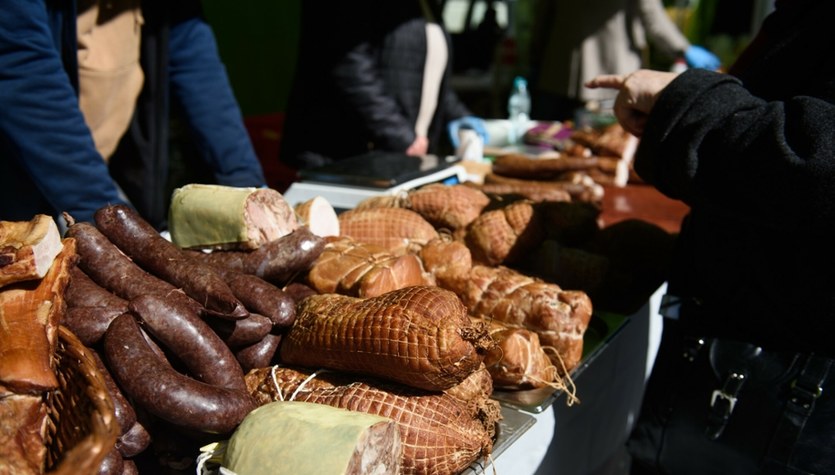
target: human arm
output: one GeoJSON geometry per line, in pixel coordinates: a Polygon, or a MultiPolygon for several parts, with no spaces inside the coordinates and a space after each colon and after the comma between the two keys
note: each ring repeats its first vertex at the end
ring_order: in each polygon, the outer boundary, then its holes
{"type": "Polygon", "coordinates": [[[11,2],[4,6],[4,14],[0,16],[0,139],[2,160],[15,160],[25,171],[39,191],[56,211],[67,211],[78,221],[90,221],[96,209],[110,203],[123,203],[103,159],[97,152],[91,135],[78,106],[78,99],[64,68],[49,25],[50,18],[44,2],[11,2]]]}
{"type": "Polygon", "coordinates": [[[684,59],[689,67],[716,70],[722,65],[717,56],[702,46],[692,45],[686,37],[671,19],[664,9],[663,4],[660,0],[638,0],[638,12],[648,38],[655,47],[670,58],[680,57],[684,59]]]}
{"type": "MultiPolygon", "coordinates": [[[[835,124],[831,119],[835,114],[835,82],[830,75],[815,95],[796,95],[779,100],[768,100],[755,96],[735,77],[702,70],[690,70],[677,77],[657,94],[648,114],[635,161],[635,169],[641,177],[672,198],[680,199],[692,206],[708,206],[723,214],[736,214],[741,218],[773,223],[783,228],[807,228],[831,229],[835,220],[835,159],[835,124]]],[[[627,95],[622,88],[619,96],[627,95]]]]}
{"type": "Polygon", "coordinates": [[[198,1],[186,1],[177,6],[169,38],[169,62],[172,93],[182,106],[188,124],[201,151],[219,184],[233,186],[265,186],[265,180],[261,166],[243,122],[242,115],[217,49],[215,38],[210,26],[204,19],[198,1]]]}
{"type": "Polygon", "coordinates": [[[618,90],[613,109],[616,117],[625,130],[639,138],[643,133],[647,119],[660,94],[669,83],[676,77],[675,73],[664,72],[649,70],[640,70],[629,74],[619,75],[602,75],[594,78],[585,85],[590,88],[605,88],[618,90]]]}
{"type": "Polygon", "coordinates": [[[422,156],[428,154],[428,138],[425,136],[416,136],[414,142],[406,149],[405,154],[412,156],[422,156]]]}

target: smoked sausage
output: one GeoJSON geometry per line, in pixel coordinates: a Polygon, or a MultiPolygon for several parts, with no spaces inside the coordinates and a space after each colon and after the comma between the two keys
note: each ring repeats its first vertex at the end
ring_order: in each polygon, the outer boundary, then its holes
{"type": "Polygon", "coordinates": [[[147,344],[138,323],[131,314],[122,314],[112,322],[103,340],[105,356],[114,378],[137,405],[160,418],[180,427],[208,433],[225,434],[231,432],[255,406],[253,400],[246,391],[224,388],[192,379],[178,372],[166,361],[158,357],[147,344]]]}
{"type": "Polygon", "coordinates": [[[130,309],[144,324],[144,328],[158,341],[175,355],[197,379],[206,383],[230,389],[246,390],[242,369],[229,348],[211,328],[211,327],[196,314],[178,303],[150,295],[144,295],[131,300],[130,309]]]}
{"type": "Polygon", "coordinates": [[[145,271],[124,254],[93,225],[85,222],[77,222],[69,225],[65,236],[76,238],[77,252],[80,257],[78,265],[95,283],[124,299],[129,300],[137,296],[146,294],[165,296],[179,300],[191,307],[196,311],[202,311],[202,306],[197,302],[169,283],[145,271]]]}
{"type": "Polygon", "coordinates": [[[255,275],[218,268],[218,271],[227,283],[235,296],[239,299],[250,312],[254,312],[269,318],[273,325],[278,328],[290,327],[295,319],[295,302],[292,297],[278,287],[255,275]]]}
{"type": "Polygon", "coordinates": [[[231,318],[244,318],[249,314],[243,305],[233,294],[223,279],[210,267],[191,259],[172,243],[161,236],[148,222],[141,218],[137,212],[124,205],[110,205],[100,208],[94,215],[97,228],[122,251],[147,271],[184,290],[185,293],[199,302],[210,312],[231,318]]]}
{"type": "Polygon", "coordinates": [[[114,414],[120,427],[120,436],[129,431],[137,422],[137,416],[133,407],[127,400],[113,379],[109,371],[96,351],[91,351],[97,367],[102,375],[108,394],[110,395],[114,405],[114,414]]]}
{"type": "Polygon", "coordinates": [[[70,270],[70,281],[65,293],[65,299],[68,307],[110,307],[127,308],[127,301],[99,285],[95,282],[83,271],[77,265],[70,270]]]}
{"type": "Polygon", "coordinates": [[[245,371],[249,371],[252,369],[266,367],[271,365],[273,359],[276,355],[281,339],[281,335],[269,333],[261,341],[246,347],[242,348],[235,353],[236,357],[245,371]]]}
{"type": "Polygon", "coordinates": [[[206,319],[206,322],[215,332],[230,348],[235,349],[253,344],[262,340],[273,328],[273,324],[270,319],[262,315],[255,313],[250,313],[249,317],[240,320],[206,319]]]}
{"type": "Polygon", "coordinates": [[[195,251],[188,251],[193,256],[216,266],[255,275],[277,285],[284,285],[296,275],[306,272],[324,249],[326,239],[316,235],[305,226],[301,226],[289,234],[264,244],[254,251],[218,251],[210,253],[206,253],[195,251]]]}
{"type": "Polygon", "coordinates": [[[119,315],[126,312],[129,309],[126,300],[123,307],[68,307],[62,320],[62,324],[71,330],[85,346],[94,346],[100,341],[112,320],[119,315]]]}

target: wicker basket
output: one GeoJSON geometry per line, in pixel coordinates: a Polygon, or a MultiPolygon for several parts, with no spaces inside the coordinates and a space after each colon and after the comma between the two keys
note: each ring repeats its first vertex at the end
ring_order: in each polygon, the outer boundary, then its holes
{"type": "Polygon", "coordinates": [[[70,330],[60,325],[58,335],[58,343],[55,355],[56,376],[59,382],[59,389],[49,393],[46,400],[48,418],[46,439],[47,443],[46,465],[48,474],[92,475],[98,473],[104,458],[114,447],[120,430],[114,414],[114,405],[90,349],[86,348],[70,330]]]}

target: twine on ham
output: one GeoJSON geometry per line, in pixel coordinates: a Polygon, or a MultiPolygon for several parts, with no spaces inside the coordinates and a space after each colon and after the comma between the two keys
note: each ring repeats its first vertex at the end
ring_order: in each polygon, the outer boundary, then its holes
{"type": "Polygon", "coordinates": [[[303,390],[307,383],[315,379],[319,374],[329,372],[327,369],[320,369],[313,372],[303,381],[299,385],[290,397],[289,399],[285,399],[283,392],[277,380],[276,371],[282,365],[275,365],[271,367],[271,372],[270,372],[273,384],[279,397],[280,401],[294,401],[299,392],[303,390]]]}
{"type": "MultiPolygon", "coordinates": [[[[557,349],[552,346],[542,346],[543,351],[552,352],[560,363],[562,371],[561,372],[566,376],[560,379],[557,375],[557,381],[549,385],[556,389],[563,390],[566,394],[566,403],[569,407],[577,403],[579,405],[580,401],[576,394],[576,386],[567,369],[557,349]]],[[[556,369],[558,368],[551,366],[556,369]]]]}

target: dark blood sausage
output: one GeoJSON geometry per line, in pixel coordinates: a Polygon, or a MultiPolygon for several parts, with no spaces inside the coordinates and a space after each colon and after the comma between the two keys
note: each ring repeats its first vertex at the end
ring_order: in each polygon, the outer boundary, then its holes
{"type": "Polygon", "coordinates": [[[114,447],[104,457],[99,467],[98,475],[121,475],[124,468],[124,463],[123,458],[117,449],[114,447]]]}
{"type": "Polygon", "coordinates": [[[78,337],[81,342],[87,346],[94,346],[100,341],[112,320],[119,315],[128,311],[128,304],[126,300],[123,307],[68,307],[62,320],[62,324],[68,328],[78,337]]]}
{"type": "Polygon", "coordinates": [[[123,462],[123,469],[120,475],[139,475],[139,470],[137,465],[135,461],[130,459],[124,459],[123,462]]]}
{"type": "Polygon", "coordinates": [[[122,205],[110,205],[98,209],[94,216],[97,228],[112,242],[145,270],[178,287],[205,307],[207,311],[231,318],[244,318],[249,314],[244,306],[234,295],[225,282],[212,268],[190,258],[172,243],[163,238],[152,226],[129,207],[122,205]]]}
{"type": "Polygon", "coordinates": [[[291,282],[285,286],[283,290],[287,293],[293,298],[295,303],[297,304],[303,300],[308,296],[318,294],[316,290],[309,286],[305,284],[298,282],[291,282]]]}
{"type": "Polygon", "coordinates": [[[117,421],[120,427],[120,436],[129,431],[137,422],[137,416],[133,407],[128,401],[113,379],[109,370],[101,359],[97,352],[92,351],[93,357],[99,370],[103,377],[106,388],[114,404],[114,413],[117,421]]]}
{"type": "Polygon", "coordinates": [[[86,346],[93,346],[100,340],[113,318],[128,311],[128,301],[116,295],[93,281],[86,273],[77,266],[70,270],[70,281],[65,293],[65,300],[67,304],[67,310],[61,324],[67,326],[86,346]]]}
{"type": "Polygon", "coordinates": [[[242,368],[229,348],[204,320],[196,313],[178,303],[154,296],[147,295],[138,297],[130,301],[130,310],[136,314],[142,322],[146,331],[177,357],[197,379],[208,384],[231,389],[245,390],[246,386],[244,381],[242,368]]]}
{"type": "Polygon", "coordinates": [[[130,314],[123,314],[112,322],[103,340],[105,356],[114,378],[137,406],[177,426],[202,432],[222,434],[231,432],[255,406],[253,401],[246,391],[224,388],[192,379],[178,372],[166,361],[159,358],[147,344],[137,321],[130,314]]]}
{"type": "Polygon", "coordinates": [[[285,328],[291,326],[295,319],[295,301],[286,293],[278,287],[257,276],[240,272],[218,268],[218,271],[227,283],[235,296],[241,301],[248,310],[262,315],[270,319],[273,325],[279,328],[285,328]]]}
{"type": "Polygon", "coordinates": [[[325,239],[311,232],[307,226],[301,226],[289,234],[265,244],[253,251],[218,251],[210,253],[191,251],[191,255],[217,266],[258,276],[269,282],[279,285],[285,285],[292,277],[307,271],[323,250],[325,245],[325,239]]]}
{"type": "Polygon", "coordinates": [[[265,336],[261,341],[238,350],[235,355],[244,370],[248,372],[252,369],[270,366],[279,346],[281,339],[281,335],[271,333],[265,336]]]}
{"type": "Polygon", "coordinates": [[[85,273],[97,284],[124,299],[129,300],[137,296],[146,294],[165,296],[183,301],[197,311],[202,311],[202,306],[171,284],[145,271],[125,255],[92,224],[84,222],[78,222],[70,225],[65,236],[76,238],[77,252],[80,257],[78,264],[85,273]]]}
{"type": "Polygon", "coordinates": [[[229,347],[234,349],[253,344],[262,340],[273,328],[273,324],[270,319],[262,315],[255,313],[250,313],[249,317],[240,320],[206,319],[205,321],[226,344],[229,347]]]}
{"type": "Polygon", "coordinates": [[[99,285],[90,278],[86,273],[76,266],[71,269],[70,274],[70,281],[65,292],[65,299],[69,307],[118,307],[127,308],[127,301],[99,285]]]}
{"type": "Polygon", "coordinates": [[[133,426],[119,437],[116,442],[116,447],[121,455],[125,458],[131,458],[143,452],[150,444],[152,439],[150,434],[144,426],[139,422],[135,422],[133,426]]]}

